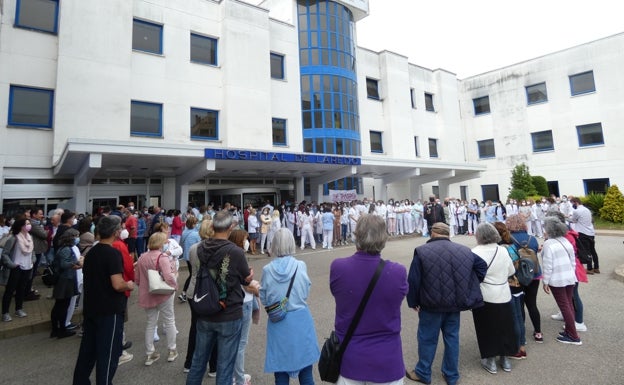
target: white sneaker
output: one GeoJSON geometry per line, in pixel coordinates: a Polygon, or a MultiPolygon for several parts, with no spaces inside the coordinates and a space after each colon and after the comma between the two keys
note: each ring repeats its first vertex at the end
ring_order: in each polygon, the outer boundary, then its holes
{"type": "Polygon", "coordinates": [[[551,319],[559,321],[564,321],[564,319],[561,312],[559,312],[556,314],[551,315],[551,319]]]}
{"type": "Polygon", "coordinates": [[[160,357],[159,353],[155,352],[151,353],[153,354],[148,355],[146,360],[145,363],[146,366],[150,366],[156,361],[160,358],[160,357]]]}
{"type": "Polygon", "coordinates": [[[169,362],[173,362],[178,357],[178,353],[177,350],[170,350],[169,353],[167,360],[169,362]]]}
{"type": "Polygon", "coordinates": [[[27,316],[27,313],[21,309],[20,309],[16,311],[15,314],[18,318],[23,318],[27,316]]]}
{"type": "MultiPolygon", "coordinates": [[[[588,330],[586,325],[583,323],[576,323],[575,321],[575,325],[577,332],[584,332],[588,330]]],[[[565,325],[564,324],[562,328],[565,329],[565,325]]]]}
{"type": "Polygon", "coordinates": [[[128,362],[132,360],[133,358],[133,354],[128,353],[127,351],[123,350],[121,355],[119,359],[118,366],[119,366],[128,362]]]}
{"type": "Polygon", "coordinates": [[[244,385],[251,385],[251,376],[248,374],[244,374],[244,385]]]}
{"type": "Polygon", "coordinates": [[[2,321],[4,322],[8,322],[12,321],[12,318],[9,313],[4,313],[2,316],[2,321]]]}

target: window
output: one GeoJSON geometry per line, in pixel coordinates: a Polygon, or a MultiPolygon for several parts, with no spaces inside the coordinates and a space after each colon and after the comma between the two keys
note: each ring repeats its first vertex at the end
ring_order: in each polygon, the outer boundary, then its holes
{"type": "Polygon", "coordinates": [[[540,83],[535,85],[527,86],[526,88],[527,104],[529,105],[547,102],[548,101],[546,85],[545,83],[540,83]]]}
{"type": "Polygon", "coordinates": [[[198,108],[190,108],[190,132],[191,139],[206,140],[218,140],[218,111],[198,108]]]}
{"type": "Polygon", "coordinates": [[[134,19],[133,23],[132,42],[132,49],[157,54],[162,54],[162,33],[163,29],[162,25],[156,24],[134,19]]]}
{"type": "Polygon", "coordinates": [[[434,112],[435,111],[434,107],[433,98],[433,94],[427,93],[424,94],[425,102],[425,107],[426,111],[434,112]]]}
{"type": "Polygon", "coordinates": [[[368,98],[378,100],[380,99],[379,94],[378,85],[378,81],[374,79],[368,78],[366,78],[367,92],[367,94],[368,98]]]}
{"type": "Polygon", "coordinates": [[[490,111],[489,96],[485,96],[479,98],[473,99],[474,112],[476,116],[477,115],[478,115],[490,113],[490,111]]]}
{"type": "MultiPolygon", "coordinates": [[[[15,26],[18,27],[31,29],[56,34],[58,31],[58,22],[59,0],[18,0],[16,6],[15,26]]],[[[0,0],[0,8],[2,2],[0,0]]]]}
{"type": "Polygon", "coordinates": [[[547,131],[544,131],[531,133],[532,140],[532,144],[533,152],[537,152],[548,151],[554,150],[554,146],[552,133],[551,129],[547,131]]]}
{"type": "Polygon", "coordinates": [[[414,88],[410,88],[410,95],[411,107],[414,109],[416,109],[415,95],[415,91],[414,88]]]}
{"type": "Polygon", "coordinates": [[[196,34],[191,33],[190,44],[190,60],[193,62],[212,65],[217,65],[217,39],[196,34]]]}
{"type": "Polygon", "coordinates": [[[569,76],[571,94],[572,96],[582,94],[593,92],[595,91],[595,86],[593,74],[593,71],[589,71],[587,72],[569,76]]]}
{"type": "Polygon", "coordinates": [[[53,114],[54,92],[53,90],[15,86],[10,86],[8,124],[10,126],[49,128],[53,128],[53,114]]]}
{"type": "Polygon", "coordinates": [[[485,201],[490,200],[494,202],[496,202],[500,201],[499,196],[499,192],[498,185],[494,184],[490,185],[481,185],[483,200],[485,201]]]}
{"type": "Polygon", "coordinates": [[[493,158],[495,157],[495,148],[494,141],[493,139],[489,139],[487,140],[482,140],[477,142],[478,146],[479,157],[480,159],[493,158]]]}
{"type": "Polygon", "coordinates": [[[150,103],[147,102],[131,101],[131,135],[138,136],[162,136],[162,104],[150,103]]]}
{"type": "Polygon", "coordinates": [[[286,119],[272,118],[272,131],[273,145],[279,145],[283,146],[287,145],[286,132],[286,119]]]}
{"type": "Polygon", "coordinates": [[[383,153],[382,137],[382,133],[378,131],[370,131],[370,138],[371,152],[376,153],[383,153]]]}
{"type": "Polygon", "coordinates": [[[582,147],[598,145],[603,145],[604,141],[601,123],[594,123],[585,125],[577,126],[577,136],[578,134],[579,147],[582,147]]]}
{"type": "Polygon", "coordinates": [[[276,79],[285,79],[284,68],[284,56],[276,53],[270,53],[270,62],[271,78],[276,79]]]}
{"type": "Polygon", "coordinates": [[[437,139],[430,138],[428,139],[429,147],[429,154],[431,158],[438,158],[438,152],[437,143],[437,139]]]}
{"type": "Polygon", "coordinates": [[[416,157],[420,157],[419,144],[418,136],[414,136],[414,143],[415,155],[416,157]]]}
{"type": "Polygon", "coordinates": [[[601,178],[597,179],[584,179],[583,182],[585,190],[585,194],[588,195],[592,193],[605,194],[610,186],[609,178],[601,178]]]}

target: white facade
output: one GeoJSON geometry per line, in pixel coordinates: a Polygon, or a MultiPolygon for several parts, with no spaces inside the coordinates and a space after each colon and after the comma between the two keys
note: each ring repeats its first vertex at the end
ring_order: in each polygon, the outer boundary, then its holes
{"type": "MultiPolygon", "coordinates": [[[[430,70],[410,63],[398,53],[356,49],[361,148],[356,165],[330,163],[343,161],[330,156],[325,163],[276,162],[205,158],[205,148],[262,153],[288,153],[304,158],[296,0],[271,0],[252,4],[238,0],[124,0],[59,2],[58,33],[35,31],[16,25],[16,5],[19,0],[1,1],[0,50],[0,212],[19,203],[53,206],[59,203],[79,211],[90,211],[99,199],[119,202],[136,196],[140,204],[159,204],[165,207],[185,207],[189,199],[209,201],[250,191],[282,197],[288,191],[294,200],[309,199],[324,201],[322,184],[351,175],[363,178],[361,196],[379,199],[424,197],[438,185],[440,196],[459,196],[462,191],[481,199],[481,185],[498,184],[501,199],[506,197],[511,168],[520,161],[528,162],[532,173],[558,183],[562,194],[583,194],[583,179],[606,177],[613,184],[622,182],[615,168],[622,168],[624,139],[615,128],[623,113],[624,79],[617,74],[624,61],[623,34],[463,80],[444,70],[430,70]],[[18,127],[10,124],[10,90],[13,85],[54,90],[52,128],[18,127]],[[131,136],[131,101],[162,104],[161,136],[131,136]],[[162,26],[162,55],[133,50],[133,19],[162,26]],[[218,111],[218,139],[196,140],[190,137],[190,107],[218,111]],[[190,60],[190,34],[217,39],[217,65],[200,64],[190,60]],[[579,148],[574,126],[601,121],[605,145],[579,148]],[[568,75],[593,70],[597,89],[590,95],[570,97],[568,75]],[[548,86],[548,103],[527,107],[524,86],[544,81],[548,86]],[[530,132],[553,130],[554,151],[532,154],[530,132]],[[475,141],[494,138],[496,159],[479,160],[475,141]],[[275,145],[272,136],[272,118],[286,120],[286,144],[275,145]],[[490,96],[491,114],[475,117],[472,108],[473,97],[490,96]],[[270,52],[284,56],[284,79],[271,79],[270,52]],[[381,132],[383,152],[371,152],[370,131],[381,132]],[[367,97],[367,78],[378,81],[379,101],[367,97]],[[432,95],[434,111],[425,109],[424,94],[432,95]],[[438,157],[429,156],[429,139],[436,142],[438,157]],[[310,181],[310,195],[304,194],[304,178],[310,181]]],[[[368,14],[367,0],[337,1],[351,7],[355,22],[368,14]]]]}

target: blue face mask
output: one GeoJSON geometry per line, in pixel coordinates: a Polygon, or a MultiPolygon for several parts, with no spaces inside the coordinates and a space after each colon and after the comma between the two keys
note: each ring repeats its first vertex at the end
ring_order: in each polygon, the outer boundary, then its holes
{"type": "Polygon", "coordinates": [[[76,245],[76,246],[80,243],[80,239],[79,238],[75,238],[74,241],[74,245],[76,245]]]}

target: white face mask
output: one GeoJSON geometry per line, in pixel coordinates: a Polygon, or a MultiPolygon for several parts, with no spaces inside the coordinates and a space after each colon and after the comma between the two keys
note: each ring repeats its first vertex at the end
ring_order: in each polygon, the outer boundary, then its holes
{"type": "Polygon", "coordinates": [[[246,239],[243,246],[244,251],[247,252],[249,248],[250,244],[249,240],[246,239]]]}
{"type": "Polygon", "coordinates": [[[127,239],[129,237],[129,233],[127,229],[123,229],[120,234],[120,239],[123,240],[127,239]]]}
{"type": "Polygon", "coordinates": [[[73,225],[75,226],[78,222],[77,218],[74,218],[73,221],[73,225]]]}

